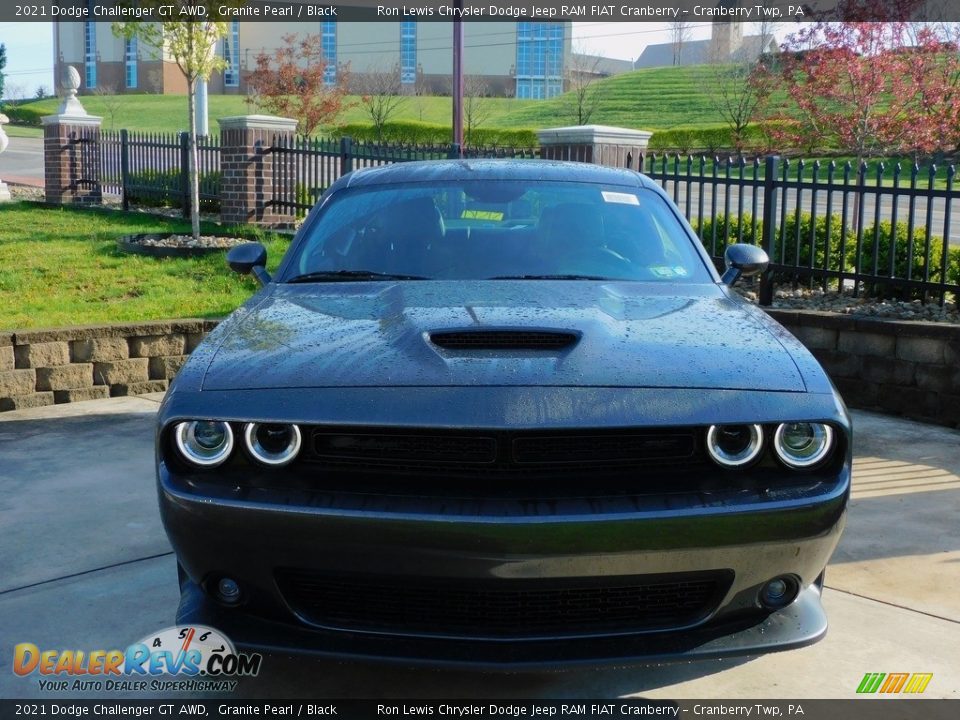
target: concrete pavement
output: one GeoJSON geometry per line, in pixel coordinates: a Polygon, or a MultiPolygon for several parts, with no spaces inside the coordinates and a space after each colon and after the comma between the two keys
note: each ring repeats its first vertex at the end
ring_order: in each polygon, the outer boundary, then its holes
{"type": "MultiPolygon", "coordinates": [[[[267,655],[260,676],[240,682],[237,697],[511,698],[600,698],[635,695],[651,698],[851,698],[865,672],[933,672],[925,698],[960,697],[960,432],[862,412],[855,412],[856,452],[853,496],[845,535],[828,571],[824,602],[832,625],[827,638],[813,647],[755,658],[601,670],[511,674],[419,669],[267,655]]],[[[101,649],[120,647],[171,624],[177,603],[175,564],[157,514],[152,472],[152,423],[159,395],[97,401],[0,414],[0,698],[59,697],[41,692],[36,677],[20,678],[11,673],[12,646],[19,642],[32,642],[43,648],[101,649]]],[[[89,693],[83,697],[112,696],[117,693],[89,693]]]]}
{"type": "Polygon", "coordinates": [[[8,148],[0,156],[0,180],[26,185],[43,186],[44,180],[44,167],[43,144],[43,138],[32,138],[10,137],[8,148]]]}

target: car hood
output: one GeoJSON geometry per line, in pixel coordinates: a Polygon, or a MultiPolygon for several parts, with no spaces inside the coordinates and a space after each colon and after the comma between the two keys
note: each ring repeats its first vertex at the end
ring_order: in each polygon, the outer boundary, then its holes
{"type": "Polygon", "coordinates": [[[204,373],[203,390],[357,387],[547,386],[750,389],[802,392],[806,386],[794,360],[753,307],[731,300],[718,285],[665,286],[652,283],[529,280],[464,282],[436,281],[340,283],[274,286],[259,303],[232,316],[204,373]],[[439,331],[495,331],[511,332],[537,330],[563,332],[573,340],[565,346],[535,349],[511,347],[453,349],[440,347],[430,338],[439,331]]]}

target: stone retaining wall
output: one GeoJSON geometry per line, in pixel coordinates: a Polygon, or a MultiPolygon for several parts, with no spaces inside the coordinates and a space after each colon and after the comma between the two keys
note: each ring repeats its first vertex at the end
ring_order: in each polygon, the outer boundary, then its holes
{"type": "Polygon", "coordinates": [[[0,333],[0,411],[28,408],[77,401],[164,391],[189,354],[215,325],[217,321],[199,320],[184,320],[0,333]]]}
{"type": "Polygon", "coordinates": [[[877,411],[953,427],[960,427],[960,326],[940,323],[859,318],[823,312],[779,310],[767,311],[811,350],[831,377],[847,404],[852,407],[877,411]]]}
{"type": "MultiPolygon", "coordinates": [[[[820,360],[849,406],[894,414],[953,427],[960,427],[960,326],[925,322],[867,319],[829,313],[771,309],[768,313],[794,333],[820,360]]],[[[213,320],[176,321],[0,333],[0,411],[107,397],[163,391],[193,349],[216,324],[213,320]]]]}

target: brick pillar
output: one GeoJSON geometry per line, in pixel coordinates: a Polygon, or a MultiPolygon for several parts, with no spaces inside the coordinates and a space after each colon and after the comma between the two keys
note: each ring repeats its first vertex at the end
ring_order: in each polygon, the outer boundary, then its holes
{"type": "Polygon", "coordinates": [[[223,118],[219,120],[221,135],[220,166],[221,170],[221,220],[225,223],[255,224],[269,226],[288,226],[293,224],[295,217],[293,208],[278,207],[275,203],[276,199],[295,200],[297,180],[291,172],[284,174],[282,168],[292,168],[295,164],[282,161],[283,157],[270,151],[275,144],[292,147],[297,121],[274,116],[250,115],[223,118]]]}
{"type": "Polygon", "coordinates": [[[537,131],[542,158],[554,160],[571,160],[609,166],[642,170],[644,155],[652,133],[645,131],[597,125],[587,125],[545,129],[537,131]]]}
{"type": "Polygon", "coordinates": [[[44,130],[45,198],[48,203],[63,204],[77,203],[98,204],[102,202],[100,127],[103,118],[86,115],[59,114],[41,118],[44,130]]]}

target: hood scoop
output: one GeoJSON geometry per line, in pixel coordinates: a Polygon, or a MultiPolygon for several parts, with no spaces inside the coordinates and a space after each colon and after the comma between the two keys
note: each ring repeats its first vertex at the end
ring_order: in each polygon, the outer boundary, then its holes
{"type": "Polygon", "coordinates": [[[572,346],[579,340],[579,334],[568,331],[525,329],[484,329],[452,330],[432,332],[429,336],[432,343],[437,346],[449,350],[517,350],[556,351],[572,346]]]}

